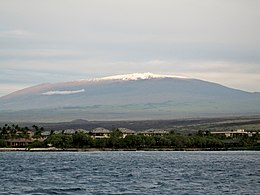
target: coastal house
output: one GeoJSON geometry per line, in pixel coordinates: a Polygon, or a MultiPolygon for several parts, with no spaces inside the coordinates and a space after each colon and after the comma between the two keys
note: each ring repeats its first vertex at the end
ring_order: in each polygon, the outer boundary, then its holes
{"type": "Polygon", "coordinates": [[[47,139],[49,135],[50,136],[51,135],[51,131],[43,131],[42,133],[41,131],[41,136],[36,138],[32,138],[32,140],[37,140],[41,142],[47,139]]]}
{"type": "Polygon", "coordinates": [[[91,136],[95,138],[108,138],[110,137],[111,131],[102,127],[97,127],[99,128],[96,128],[90,131],[91,136]]]}
{"type": "Polygon", "coordinates": [[[76,132],[76,130],[72,129],[67,129],[62,132],[65,134],[75,134],[76,132]]]}
{"type": "Polygon", "coordinates": [[[35,133],[33,131],[29,130],[28,129],[27,134],[29,137],[33,137],[35,133]]]}
{"type": "Polygon", "coordinates": [[[250,131],[246,131],[243,129],[239,129],[237,130],[225,131],[211,132],[211,134],[216,135],[221,135],[219,136],[223,135],[222,136],[224,135],[226,137],[231,137],[246,136],[251,137],[255,134],[257,134],[257,132],[250,131]]]}
{"type": "Polygon", "coordinates": [[[25,147],[29,145],[32,141],[29,139],[23,138],[20,138],[16,139],[9,139],[6,141],[8,146],[13,147],[25,147]]]}
{"type": "Polygon", "coordinates": [[[89,131],[84,129],[76,129],[76,133],[80,133],[87,134],[89,133],[89,131]]]}
{"type": "Polygon", "coordinates": [[[42,137],[47,137],[52,133],[49,131],[43,131],[41,134],[42,137]]]}
{"type": "Polygon", "coordinates": [[[63,130],[56,130],[52,133],[55,134],[62,134],[63,130]]]}
{"type": "Polygon", "coordinates": [[[124,138],[128,135],[135,135],[136,133],[136,132],[130,129],[124,128],[118,128],[118,130],[122,133],[122,137],[124,138]]]}
{"type": "Polygon", "coordinates": [[[145,136],[162,136],[166,134],[169,134],[169,132],[165,130],[161,129],[150,129],[143,131],[138,134],[141,134],[145,136]]]}

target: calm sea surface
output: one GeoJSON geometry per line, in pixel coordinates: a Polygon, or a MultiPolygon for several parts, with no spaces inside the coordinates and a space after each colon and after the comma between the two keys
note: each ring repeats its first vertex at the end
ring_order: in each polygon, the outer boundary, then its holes
{"type": "Polygon", "coordinates": [[[118,151],[114,152],[0,152],[0,194],[33,194],[37,195],[46,194],[148,194],[255,194],[260,194],[260,152],[249,151],[223,152],[141,152],[121,152],[118,151]]]}

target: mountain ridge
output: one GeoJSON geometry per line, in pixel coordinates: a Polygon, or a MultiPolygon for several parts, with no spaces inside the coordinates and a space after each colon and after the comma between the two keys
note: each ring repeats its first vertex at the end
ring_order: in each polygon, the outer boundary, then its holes
{"type": "Polygon", "coordinates": [[[0,98],[0,117],[6,119],[21,118],[36,119],[50,120],[62,119],[71,120],[79,118],[86,118],[91,120],[116,119],[122,120],[135,119],[167,119],[183,117],[217,115],[260,114],[260,98],[259,93],[253,93],[231,88],[215,83],[192,78],[182,77],[171,75],[161,75],[149,73],[135,73],[133,74],[122,75],[77,81],[54,83],[47,83],[38,85],[23,89],[0,98]],[[20,113],[24,113],[23,118],[20,113]]]}

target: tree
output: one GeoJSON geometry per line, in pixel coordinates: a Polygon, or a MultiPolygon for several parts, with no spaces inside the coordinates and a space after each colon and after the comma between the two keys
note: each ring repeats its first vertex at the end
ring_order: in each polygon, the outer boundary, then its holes
{"type": "Polygon", "coordinates": [[[72,143],[73,147],[82,148],[89,147],[93,146],[93,140],[90,136],[83,133],[77,133],[73,135],[72,136],[72,143]]]}
{"type": "Polygon", "coordinates": [[[128,148],[137,148],[145,146],[145,139],[144,137],[146,136],[138,135],[130,135],[126,136],[124,140],[128,148]]]}
{"type": "Polygon", "coordinates": [[[59,134],[54,134],[52,135],[51,135],[47,138],[46,143],[58,148],[68,148],[72,146],[72,142],[73,140],[71,135],[59,134]]]}
{"type": "Polygon", "coordinates": [[[142,138],[144,141],[144,146],[147,147],[155,146],[156,144],[156,138],[153,136],[143,136],[142,138]]]}
{"type": "Polygon", "coordinates": [[[104,148],[108,147],[109,143],[109,139],[105,138],[97,138],[99,139],[95,139],[94,142],[94,146],[98,148],[104,148]]]}
{"type": "Polygon", "coordinates": [[[34,125],[32,126],[35,130],[34,138],[40,138],[42,133],[44,130],[44,128],[43,127],[39,128],[38,126],[34,125]]]}
{"type": "Polygon", "coordinates": [[[29,145],[30,148],[42,148],[46,147],[46,142],[45,141],[41,142],[41,141],[36,140],[31,143],[29,145]]]}
{"type": "Polygon", "coordinates": [[[159,146],[171,146],[171,140],[169,138],[160,136],[157,136],[155,137],[156,141],[156,145],[159,146]]]}
{"type": "Polygon", "coordinates": [[[123,136],[122,132],[117,128],[115,129],[113,129],[110,135],[110,137],[117,138],[122,138],[123,136]]]}
{"type": "Polygon", "coordinates": [[[122,140],[123,135],[121,131],[118,130],[120,129],[113,129],[110,135],[110,139],[112,147],[117,148],[119,148],[121,144],[120,145],[121,138],[122,140]]]}
{"type": "Polygon", "coordinates": [[[0,139],[0,147],[7,147],[7,144],[5,140],[4,139],[0,139]]]}

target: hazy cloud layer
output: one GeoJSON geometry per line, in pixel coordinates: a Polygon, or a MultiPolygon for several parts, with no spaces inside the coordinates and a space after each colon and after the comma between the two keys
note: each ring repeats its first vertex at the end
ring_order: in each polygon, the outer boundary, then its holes
{"type": "Polygon", "coordinates": [[[258,21],[260,14],[258,10],[260,4],[258,0],[245,1],[241,0],[203,0],[199,1],[189,0],[160,0],[80,0],[76,1],[70,0],[64,1],[52,0],[40,1],[36,0],[16,1],[1,0],[0,11],[0,84],[7,86],[10,85],[10,89],[0,88],[0,96],[22,87],[47,82],[56,82],[135,72],[150,72],[168,74],[176,74],[218,82],[233,87],[251,91],[260,91],[259,83],[260,71],[260,25],[258,21]]]}

